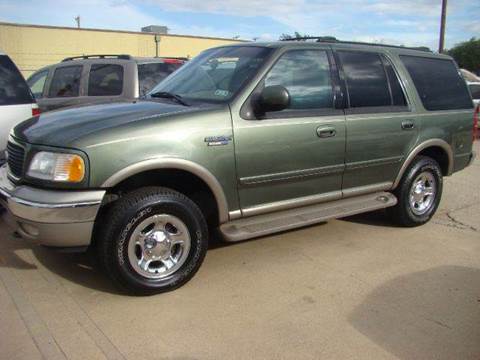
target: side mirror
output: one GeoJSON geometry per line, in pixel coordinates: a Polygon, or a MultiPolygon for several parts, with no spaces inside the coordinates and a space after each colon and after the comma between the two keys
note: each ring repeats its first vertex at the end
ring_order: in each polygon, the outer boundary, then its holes
{"type": "Polygon", "coordinates": [[[275,85],[273,86],[269,86],[264,88],[260,94],[258,100],[258,110],[263,113],[267,112],[280,111],[285,109],[289,107],[290,103],[290,95],[287,89],[280,85],[275,85]]]}

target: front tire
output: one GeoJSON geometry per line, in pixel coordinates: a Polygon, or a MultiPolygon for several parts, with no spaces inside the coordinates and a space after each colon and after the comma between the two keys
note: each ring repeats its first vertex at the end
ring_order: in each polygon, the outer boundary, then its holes
{"type": "Polygon", "coordinates": [[[206,222],[198,206],[182,194],[170,189],[158,187],[148,187],[131,192],[114,203],[101,220],[105,222],[100,228],[97,241],[98,253],[101,264],[115,284],[132,294],[145,295],[169,291],[180,287],[192,278],[202,263],[208,247],[208,232],[206,222]]]}
{"type": "Polygon", "coordinates": [[[411,227],[422,225],[429,221],[435,213],[439,205],[441,198],[443,186],[443,179],[441,169],[439,165],[434,159],[423,156],[418,156],[410,165],[403,176],[401,181],[394,193],[398,200],[397,205],[388,209],[392,220],[400,226],[411,227]]]}

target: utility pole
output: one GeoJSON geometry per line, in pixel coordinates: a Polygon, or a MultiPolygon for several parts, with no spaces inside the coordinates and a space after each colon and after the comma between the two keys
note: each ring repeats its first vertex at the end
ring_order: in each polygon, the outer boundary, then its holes
{"type": "Polygon", "coordinates": [[[160,34],[155,34],[154,39],[154,40],[156,44],[156,53],[155,57],[159,57],[159,43],[161,42],[161,38],[160,34]]]}
{"type": "Polygon", "coordinates": [[[78,15],[78,16],[74,18],[77,23],[77,28],[80,28],[81,27],[80,22],[80,15],[78,15]]]}
{"type": "Polygon", "coordinates": [[[446,20],[447,4],[447,0],[442,0],[442,4],[441,21],[440,30],[439,49],[439,53],[441,53],[444,51],[445,39],[445,30],[446,20]]]}

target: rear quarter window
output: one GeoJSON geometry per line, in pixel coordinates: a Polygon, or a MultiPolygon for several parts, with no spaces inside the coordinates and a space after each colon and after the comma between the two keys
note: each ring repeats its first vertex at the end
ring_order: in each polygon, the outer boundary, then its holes
{"type": "Polygon", "coordinates": [[[34,102],[31,93],[27,84],[17,68],[8,56],[0,56],[0,105],[10,105],[29,104],[34,102]]]}
{"type": "Polygon", "coordinates": [[[466,83],[452,60],[446,59],[424,57],[405,55],[399,56],[407,69],[411,77],[424,106],[428,111],[443,110],[448,110],[469,109],[473,107],[466,83]]]}
{"type": "Polygon", "coordinates": [[[139,89],[141,96],[147,93],[169,75],[183,65],[180,63],[149,63],[147,64],[139,64],[138,67],[139,89]]]}

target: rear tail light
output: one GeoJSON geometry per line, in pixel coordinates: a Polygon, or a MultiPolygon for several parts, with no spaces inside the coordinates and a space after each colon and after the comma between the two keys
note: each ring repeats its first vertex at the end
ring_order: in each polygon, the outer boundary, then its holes
{"type": "Polygon", "coordinates": [[[41,112],[37,104],[32,104],[32,116],[36,116],[40,115],[41,112]]]}

